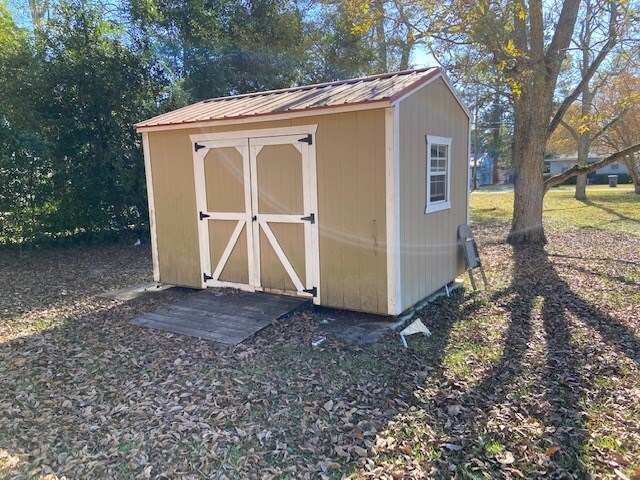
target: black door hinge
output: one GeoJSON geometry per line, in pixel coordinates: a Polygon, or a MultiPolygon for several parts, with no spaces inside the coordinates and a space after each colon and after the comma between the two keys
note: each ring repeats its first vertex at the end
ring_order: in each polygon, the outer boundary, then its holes
{"type": "Polygon", "coordinates": [[[310,289],[304,289],[303,292],[311,294],[314,298],[317,297],[317,287],[314,287],[310,289]]]}
{"type": "Polygon", "coordinates": [[[203,275],[203,278],[205,282],[209,280],[213,280],[213,277],[208,275],[205,272],[203,275]]]}
{"type": "Polygon", "coordinates": [[[315,214],[313,213],[312,212],[309,216],[301,217],[300,220],[307,221],[308,221],[312,224],[315,224],[315,214]]]}
{"type": "Polygon", "coordinates": [[[206,218],[208,218],[211,216],[208,214],[206,214],[202,212],[199,212],[199,216],[200,220],[202,220],[206,218]]]}
{"type": "Polygon", "coordinates": [[[195,152],[196,152],[201,149],[206,147],[203,145],[197,143],[197,141],[194,145],[195,152]]]}
{"type": "Polygon", "coordinates": [[[299,139],[298,141],[307,143],[310,145],[314,144],[313,143],[312,135],[310,134],[306,135],[308,136],[299,139]]]}

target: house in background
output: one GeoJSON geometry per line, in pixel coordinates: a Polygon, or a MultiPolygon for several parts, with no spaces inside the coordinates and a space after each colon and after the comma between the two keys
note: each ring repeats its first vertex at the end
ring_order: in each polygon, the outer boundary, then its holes
{"type": "MultiPolygon", "coordinates": [[[[560,174],[567,170],[577,163],[577,156],[573,156],[561,157],[555,157],[545,158],[545,172],[552,174],[560,174]]],[[[612,175],[619,175],[628,174],[629,172],[624,162],[620,161],[618,162],[614,162],[600,169],[593,173],[588,175],[588,178],[593,179],[597,175],[601,175],[605,176],[612,175]]],[[[606,155],[588,157],[587,163],[592,164],[602,160],[606,155]]]]}
{"type": "MultiPolygon", "coordinates": [[[[494,158],[488,153],[482,153],[477,160],[477,176],[478,186],[492,185],[494,183],[493,178],[493,166],[494,158]]],[[[469,176],[469,186],[472,190],[474,187],[474,178],[475,158],[471,155],[469,163],[470,167],[469,176]]]]}
{"type": "Polygon", "coordinates": [[[286,294],[311,298],[314,304],[397,316],[464,273],[464,262],[457,236],[458,225],[468,223],[469,112],[442,69],[436,67],[392,73],[350,80],[206,100],[137,124],[144,148],[155,281],[196,288],[225,287],[286,294]]]}

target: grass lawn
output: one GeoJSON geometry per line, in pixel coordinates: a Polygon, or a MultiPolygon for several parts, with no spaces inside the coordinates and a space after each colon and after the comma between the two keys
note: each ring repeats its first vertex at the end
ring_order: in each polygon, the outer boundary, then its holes
{"type": "Polygon", "coordinates": [[[429,338],[410,338],[410,350],[403,350],[396,334],[364,349],[330,337],[319,349],[310,346],[322,317],[304,312],[274,325],[243,345],[221,350],[209,342],[129,326],[127,320],[187,293],[178,289],[152,299],[123,302],[101,298],[98,293],[147,280],[152,275],[148,249],[126,246],[79,248],[29,254],[0,253],[0,478],[343,478],[640,478],[640,199],[627,188],[589,187],[589,202],[576,202],[569,187],[548,194],[545,215],[549,244],[544,251],[529,249],[514,251],[502,242],[508,230],[512,193],[494,192],[472,195],[472,218],[491,285],[490,291],[473,296],[466,290],[428,306],[418,313],[434,334],[429,338]]]}

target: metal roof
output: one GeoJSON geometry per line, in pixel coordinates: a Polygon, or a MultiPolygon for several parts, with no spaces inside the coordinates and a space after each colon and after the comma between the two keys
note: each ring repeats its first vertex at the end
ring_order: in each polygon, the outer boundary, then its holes
{"type": "Polygon", "coordinates": [[[360,78],[291,88],[209,99],[152,118],[136,124],[136,128],[176,125],[221,120],[246,118],[343,106],[359,105],[377,102],[393,102],[439,74],[445,74],[440,67],[424,68],[383,74],[360,78]]]}

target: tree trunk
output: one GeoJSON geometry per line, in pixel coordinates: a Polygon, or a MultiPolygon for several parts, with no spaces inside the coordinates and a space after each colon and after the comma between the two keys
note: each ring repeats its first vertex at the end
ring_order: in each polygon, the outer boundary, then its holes
{"type": "MultiPolygon", "coordinates": [[[[587,164],[589,148],[590,133],[588,131],[579,135],[577,165],[582,166],[586,166],[587,164]]],[[[586,193],[587,174],[579,174],[576,179],[575,200],[583,201],[587,200],[586,193]]]]}
{"type": "MultiPolygon", "coordinates": [[[[408,37],[403,45],[401,45],[401,55],[400,59],[399,70],[405,70],[409,69],[409,65],[411,53],[414,44],[408,37]]],[[[406,36],[409,37],[409,35],[406,36]]]]}
{"type": "Polygon", "coordinates": [[[378,58],[378,73],[384,73],[388,72],[388,52],[386,34],[384,26],[386,14],[384,4],[382,0],[376,0],[375,5],[378,17],[375,27],[375,35],[377,44],[378,58]]]}
{"type": "Polygon", "coordinates": [[[640,171],[633,155],[629,155],[625,160],[625,164],[627,165],[632,182],[634,186],[634,192],[640,195],[640,171]]]}
{"type": "Polygon", "coordinates": [[[492,184],[500,184],[499,171],[499,163],[501,150],[501,136],[500,127],[502,116],[502,109],[500,95],[496,92],[493,103],[492,112],[492,147],[494,151],[494,156],[492,166],[492,184]]]}
{"type": "MultiPolygon", "coordinates": [[[[587,166],[588,160],[588,155],[590,147],[590,132],[588,131],[579,134],[578,145],[578,152],[577,165],[582,166],[587,166]]],[[[578,174],[576,180],[575,199],[581,201],[586,201],[587,197],[586,194],[587,174],[578,174]]],[[[583,103],[582,111],[588,110],[583,103]]],[[[585,99],[585,95],[583,95],[583,102],[585,99]]],[[[583,113],[583,115],[587,115],[589,113],[583,113]]]]}
{"type": "Polygon", "coordinates": [[[543,176],[545,147],[546,147],[549,112],[545,107],[544,102],[535,94],[526,94],[526,98],[517,99],[514,103],[515,129],[514,134],[514,210],[511,230],[507,238],[507,242],[513,245],[522,244],[542,244],[546,243],[542,220],[544,189],[543,176]]]}

